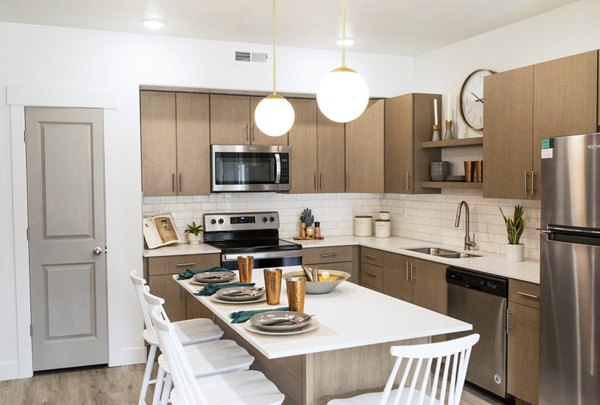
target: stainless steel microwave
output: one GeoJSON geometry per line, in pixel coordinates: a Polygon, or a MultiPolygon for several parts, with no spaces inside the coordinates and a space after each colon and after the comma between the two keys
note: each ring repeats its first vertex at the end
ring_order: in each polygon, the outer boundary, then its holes
{"type": "Polygon", "coordinates": [[[290,148],[286,146],[262,146],[240,145],[211,145],[211,192],[262,192],[266,191],[283,192],[290,190],[290,148]]]}

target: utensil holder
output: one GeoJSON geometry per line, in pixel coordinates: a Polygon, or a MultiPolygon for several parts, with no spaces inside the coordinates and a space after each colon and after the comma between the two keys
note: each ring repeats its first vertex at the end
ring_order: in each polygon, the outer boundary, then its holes
{"type": "Polygon", "coordinates": [[[281,287],[282,273],[282,269],[265,269],[263,270],[267,303],[269,305],[277,305],[280,303],[281,287]]]}

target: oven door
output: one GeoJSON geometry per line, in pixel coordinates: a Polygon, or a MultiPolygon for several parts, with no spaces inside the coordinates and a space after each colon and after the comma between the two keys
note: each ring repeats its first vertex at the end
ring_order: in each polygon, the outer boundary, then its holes
{"type": "Polygon", "coordinates": [[[238,270],[238,266],[237,257],[241,255],[246,256],[253,256],[253,266],[255,269],[260,268],[271,268],[301,265],[302,263],[302,249],[296,250],[279,251],[263,252],[258,252],[254,253],[250,252],[242,254],[238,253],[229,254],[225,253],[221,253],[221,267],[222,267],[232,270],[238,270]]]}
{"type": "Polygon", "coordinates": [[[212,192],[266,191],[289,191],[290,187],[289,175],[290,159],[289,147],[275,146],[220,145],[212,145],[212,192]]]}

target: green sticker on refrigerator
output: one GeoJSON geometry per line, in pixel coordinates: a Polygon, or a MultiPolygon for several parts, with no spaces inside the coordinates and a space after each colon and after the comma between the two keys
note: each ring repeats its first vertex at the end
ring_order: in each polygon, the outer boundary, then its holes
{"type": "Polygon", "coordinates": [[[552,138],[543,138],[541,141],[541,159],[549,159],[553,158],[554,139],[552,138]]]}

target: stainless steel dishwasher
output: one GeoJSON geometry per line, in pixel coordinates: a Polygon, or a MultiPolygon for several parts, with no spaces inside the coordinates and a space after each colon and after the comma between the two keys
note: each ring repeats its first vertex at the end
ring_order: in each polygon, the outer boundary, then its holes
{"type": "Polygon", "coordinates": [[[473,331],[480,334],[480,341],[473,347],[467,374],[467,381],[502,398],[506,398],[507,340],[506,320],[508,287],[507,279],[487,275],[459,268],[449,267],[446,273],[446,278],[448,285],[448,316],[473,324],[473,331]]]}

